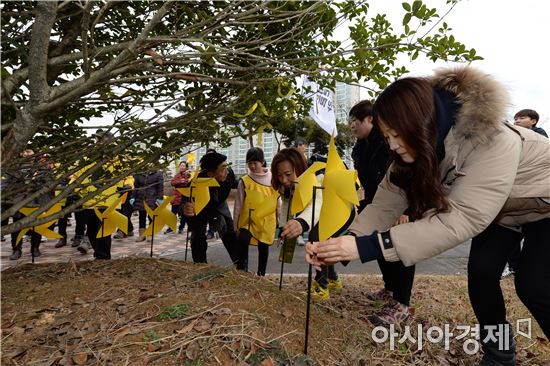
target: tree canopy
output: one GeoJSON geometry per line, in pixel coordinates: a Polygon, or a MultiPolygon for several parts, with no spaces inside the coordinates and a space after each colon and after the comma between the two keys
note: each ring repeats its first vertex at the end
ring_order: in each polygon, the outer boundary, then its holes
{"type": "MultiPolygon", "coordinates": [[[[84,180],[116,156],[124,156],[124,164],[114,173],[107,173],[92,183],[99,189],[52,216],[60,217],[122,177],[157,166],[161,160],[186,151],[193,143],[227,143],[233,135],[250,136],[267,123],[290,138],[297,121],[303,121],[310,105],[297,90],[297,79],[303,74],[325,86],[334,86],[335,81],[358,84],[370,81],[372,97],[389,83],[407,72],[406,66],[398,63],[398,55],[408,55],[411,63],[422,53],[433,60],[473,61],[481,57],[455,39],[450,28],[436,11],[417,1],[402,4],[403,31],[395,31],[385,14],[370,14],[368,1],[131,1],[26,1],[1,3],[2,43],[2,176],[17,176],[22,164],[32,164],[44,179],[32,179],[25,185],[2,185],[2,221],[40,196],[57,190],[57,195],[26,218],[4,228],[6,233],[49,219],[36,217],[84,185],[84,180]],[[93,118],[104,118],[106,130],[115,135],[109,144],[86,132],[86,122],[93,118]],[[341,41],[333,35],[337,27],[349,27],[349,38],[341,41]],[[40,159],[20,156],[22,150],[33,148],[40,159]],[[245,117],[239,117],[258,101],[264,106],[245,117]],[[91,164],[92,168],[67,185],[69,178],[91,164]],[[26,193],[22,199],[13,199],[22,193],[26,193]]],[[[455,6],[457,1],[447,1],[447,8],[455,6]]]]}

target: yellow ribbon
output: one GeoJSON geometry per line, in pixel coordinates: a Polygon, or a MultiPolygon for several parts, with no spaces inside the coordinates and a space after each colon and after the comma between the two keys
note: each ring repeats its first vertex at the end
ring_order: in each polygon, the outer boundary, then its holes
{"type": "Polygon", "coordinates": [[[279,81],[278,86],[278,95],[282,98],[288,99],[291,95],[292,96],[295,91],[295,89],[294,88],[290,88],[290,89],[286,95],[283,95],[283,94],[281,90],[281,85],[284,84],[286,85],[286,83],[282,81],[282,77],[277,80],[279,81]]]}
{"type": "Polygon", "coordinates": [[[278,86],[278,90],[277,90],[279,97],[286,99],[288,99],[291,105],[288,109],[287,113],[287,117],[290,118],[292,117],[292,111],[297,109],[298,107],[296,101],[292,99],[289,98],[294,94],[295,90],[294,88],[290,88],[287,94],[285,95],[283,94],[281,89],[281,85],[285,85],[285,87],[287,83],[282,80],[282,78],[278,78],[278,82],[279,82],[278,86]]]}
{"type": "Polygon", "coordinates": [[[238,117],[243,118],[248,116],[252,114],[258,107],[259,106],[262,111],[263,114],[268,117],[272,117],[273,113],[269,113],[266,108],[264,104],[258,99],[250,108],[245,114],[242,114],[235,112],[233,114],[234,117],[238,117]]]}
{"type": "Polygon", "coordinates": [[[267,123],[263,125],[258,129],[257,138],[257,145],[259,146],[263,146],[263,133],[266,128],[273,129],[273,126],[269,123],[267,123]]]}

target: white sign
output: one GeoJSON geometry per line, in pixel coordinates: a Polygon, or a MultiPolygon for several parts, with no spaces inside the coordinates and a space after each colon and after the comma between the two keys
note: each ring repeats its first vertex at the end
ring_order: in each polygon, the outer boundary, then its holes
{"type": "Polygon", "coordinates": [[[310,117],[325,131],[330,134],[334,133],[335,138],[337,136],[336,119],[333,101],[334,99],[334,93],[330,90],[326,88],[319,90],[319,86],[316,82],[309,80],[308,76],[303,76],[303,81],[302,88],[310,87],[311,91],[304,96],[312,100],[312,105],[309,112],[310,117]]]}

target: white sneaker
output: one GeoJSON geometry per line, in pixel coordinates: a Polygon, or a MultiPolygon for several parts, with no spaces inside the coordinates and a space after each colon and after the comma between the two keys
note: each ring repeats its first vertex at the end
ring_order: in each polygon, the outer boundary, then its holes
{"type": "Polygon", "coordinates": [[[305,241],[302,236],[298,236],[297,239],[297,244],[300,246],[305,246],[305,241]]]}

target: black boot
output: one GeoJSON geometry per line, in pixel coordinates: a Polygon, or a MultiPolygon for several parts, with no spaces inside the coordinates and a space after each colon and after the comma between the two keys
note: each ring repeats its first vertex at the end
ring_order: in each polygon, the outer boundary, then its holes
{"type": "Polygon", "coordinates": [[[57,243],[56,243],[54,247],[56,248],[60,248],[66,246],[67,244],[67,239],[65,238],[60,238],[57,243]]]}
{"type": "Polygon", "coordinates": [[[488,330],[483,329],[480,333],[481,337],[481,346],[484,352],[484,355],[478,366],[516,366],[516,357],[515,353],[516,347],[513,337],[512,327],[508,324],[504,324],[503,327],[502,336],[499,332],[502,328],[498,327],[491,332],[496,340],[492,339],[487,340],[487,342],[482,342],[487,338],[488,330]],[[507,337],[508,342],[505,341],[507,337]],[[500,346],[503,349],[499,349],[500,346]]]}
{"type": "Polygon", "coordinates": [[[71,247],[76,247],[80,246],[81,242],[82,242],[83,236],[81,235],[76,235],[73,240],[71,247]]]}
{"type": "Polygon", "coordinates": [[[41,253],[39,249],[39,245],[32,245],[31,248],[31,252],[32,256],[37,257],[41,256],[41,253]]]}
{"type": "Polygon", "coordinates": [[[11,256],[10,254],[10,260],[17,260],[21,257],[22,253],[21,248],[19,247],[14,249],[13,248],[13,252],[11,256]]]}

